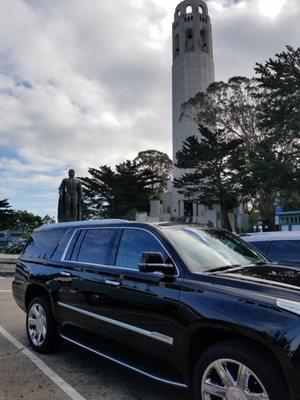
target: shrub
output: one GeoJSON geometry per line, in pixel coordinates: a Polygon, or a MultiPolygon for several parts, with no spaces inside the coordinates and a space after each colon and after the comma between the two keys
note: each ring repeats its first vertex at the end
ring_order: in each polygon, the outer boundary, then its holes
{"type": "Polygon", "coordinates": [[[8,243],[8,244],[5,249],[5,253],[10,254],[20,254],[22,251],[26,243],[26,240],[24,239],[18,239],[8,243]]]}

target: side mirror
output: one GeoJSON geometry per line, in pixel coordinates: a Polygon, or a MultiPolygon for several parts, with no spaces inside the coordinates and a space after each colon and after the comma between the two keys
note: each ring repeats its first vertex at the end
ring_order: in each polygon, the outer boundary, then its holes
{"type": "Polygon", "coordinates": [[[138,265],[140,273],[141,272],[146,272],[144,273],[155,272],[161,272],[165,275],[173,275],[176,273],[176,269],[172,263],[166,263],[164,260],[162,253],[156,252],[142,252],[140,257],[140,261],[138,265]]]}

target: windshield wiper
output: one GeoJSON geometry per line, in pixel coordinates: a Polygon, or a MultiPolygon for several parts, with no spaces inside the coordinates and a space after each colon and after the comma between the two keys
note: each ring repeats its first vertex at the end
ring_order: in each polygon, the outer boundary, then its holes
{"type": "Polygon", "coordinates": [[[268,262],[266,261],[258,261],[253,264],[255,265],[264,265],[268,262]]]}
{"type": "Polygon", "coordinates": [[[238,265],[231,265],[223,266],[211,269],[206,270],[203,272],[207,273],[218,272],[225,271],[237,268],[243,266],[240,264],[236,264],[238,265]]]}
{"type": "Polygon", "coordinates": [[[203,272],[208,273],[218,272],[227,271],[233,269],[240,268],[244,268],[256,266],[262,266],[266,264],[266,262],[264,261],[256,261],[258,262],[243,265],[241,264],[232,265],[224,266],[206,270],[203,272]]]}

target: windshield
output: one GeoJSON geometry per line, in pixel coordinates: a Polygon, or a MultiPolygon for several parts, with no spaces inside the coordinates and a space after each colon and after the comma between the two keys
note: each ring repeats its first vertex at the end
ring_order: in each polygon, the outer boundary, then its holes
{"type": "Polygon", "coordinates": [[[230,266],[241,266],[249,264],[255,264],[264,263],[268,260],[254,250],[241,240],[228,232],[210,229],[203,229],[196,227],[184,226],[178,227],[168,227],[164,229],[164,233],[174,244],[180,255],[192,272],[202,272],[230,266]]]}

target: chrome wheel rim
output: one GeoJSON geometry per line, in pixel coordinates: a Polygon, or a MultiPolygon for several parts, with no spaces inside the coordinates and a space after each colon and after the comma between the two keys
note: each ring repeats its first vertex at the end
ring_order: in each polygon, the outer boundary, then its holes
{"type": "Polygon", "coordinates": [[[46,316],[45,312],[43,308],[40,304],[37,303],[32,305],[29,311],[28,316],[28,320],[27,322],[29,335],[32,342],[35,346],[41,346],[44,342],[46,337],[47,331],[47,325],[46,316]]]}
{"type": "Polygon", "coordinates": [[[202,400],[271,400],[264,386],[257,376],[245,365],[237,361],[229,359],[218,359],[209,365],[205,371],[202,379],[201,392],[202,400]]]}

